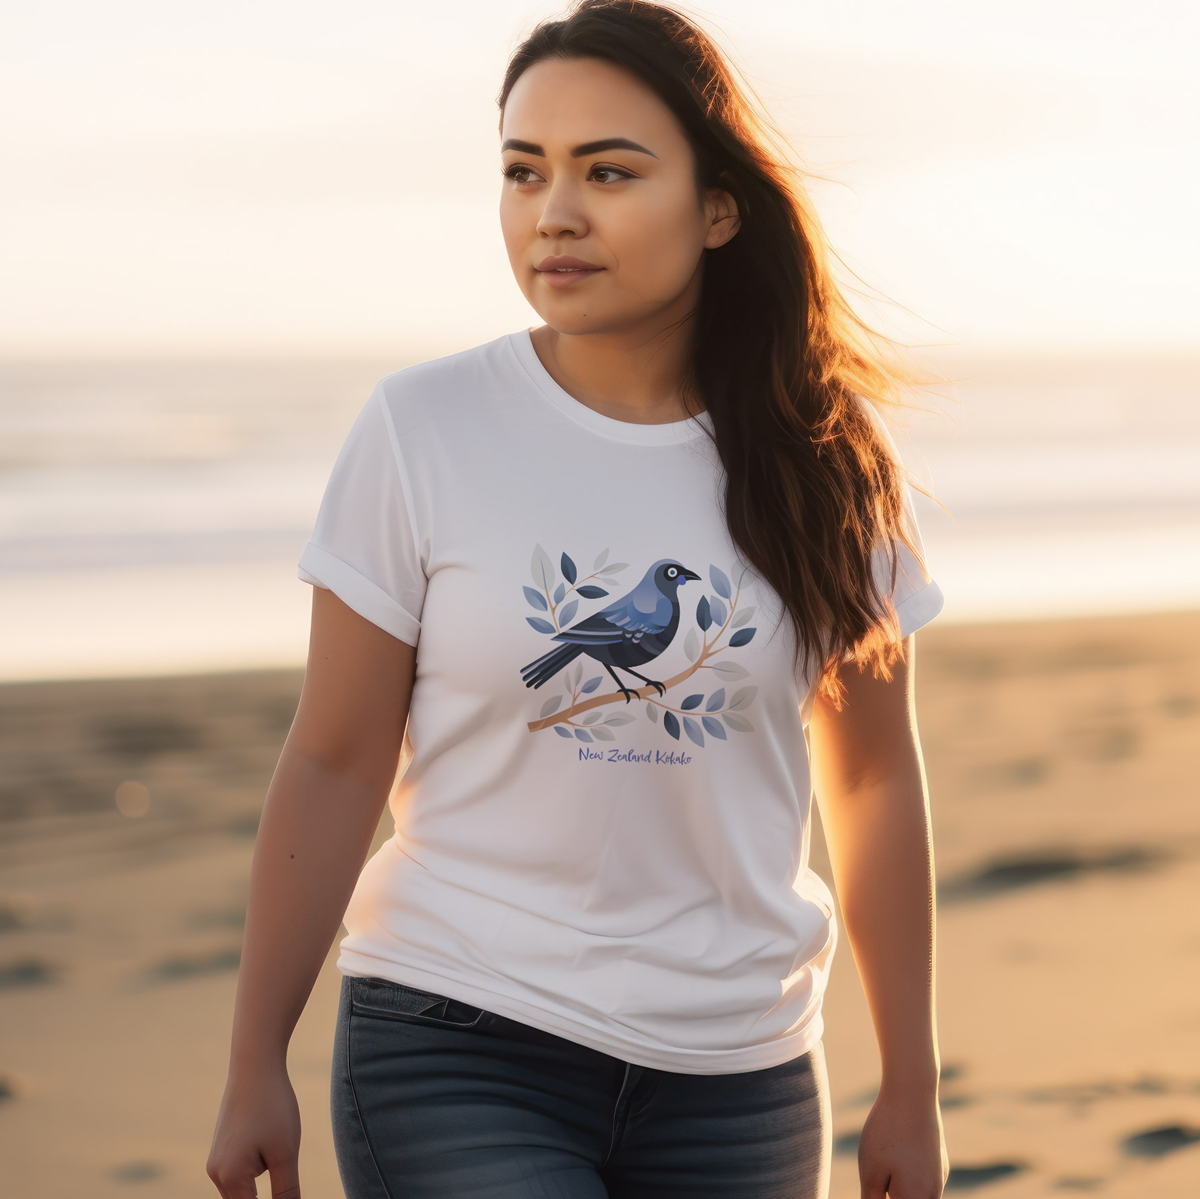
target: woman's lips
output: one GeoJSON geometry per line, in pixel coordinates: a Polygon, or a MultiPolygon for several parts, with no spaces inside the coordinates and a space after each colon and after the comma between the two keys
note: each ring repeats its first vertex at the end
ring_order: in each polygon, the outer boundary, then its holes
{"type": "Polygon", "coordinates": [[[601,272],[605,268],[594,268],[590,269],[550,270],[539,271],[540,276],[547,281],[550,286],[558,288],[567,287],[579,282],[586,278],[601,272]]]}

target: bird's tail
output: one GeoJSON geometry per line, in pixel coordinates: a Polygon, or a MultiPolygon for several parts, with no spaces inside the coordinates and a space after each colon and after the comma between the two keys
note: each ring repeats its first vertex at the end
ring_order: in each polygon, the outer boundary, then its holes
{"type": "Polygon", "coordinates": [[[564,644],[550,651],[522,668],[521,673],[527,687],[539,687],[566,665],[584,651],[584,647],[576,644],[564,644]]]}

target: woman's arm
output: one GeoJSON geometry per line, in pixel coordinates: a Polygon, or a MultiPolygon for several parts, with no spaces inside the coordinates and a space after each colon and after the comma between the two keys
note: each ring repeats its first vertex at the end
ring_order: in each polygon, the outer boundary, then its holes
{"type": "Polygon", "coordinates": [[[860,1160],[865,1194],[882,1196],[887,1176],[900,1175],[913,1189],[894,1188],[892,1193],[938,1195],[949,1169],[937,1100],[940,1071],[935,1009],[935,883],[930,815],[916,719],[914,683],[915,635],[906,638],[906,662],[895,662],[889,683],[844,664],[839,668],[846,692],[842,711],[837,713],[827,699],[818,696],[809,725],[813,778],[845,928],[865,992],[881,1053],[880,1126],[860,1138],[860,1160]]]}
{"type": "Polygon", "coordinates": [[[416,650],[358,615],[326,588],[314,587],[309,656],[298,708],[265,799],[252,862],[249,899],[233,1024],[230,1068],[284,1061],[288,1042],[336,934],[396,776],[413,683],[416,650]]]}
{"type": "Polygon", "coordinates": [[[839,668],[846,695],[841,713],[825,698],[818,696],[809,725],[813,779],[844,924],[864,988],[879,1042],[884,1085],[893,1079],[935,1090],[939,1071],[934,1012],[934,890],[933,851],[924,769],[917,732],[914,689],[915,635],[908,636],[905,663],[894,664],[892,681],[885,683],[845,663],[839,668]]]}
{"type": "Polygon", "coordinates": [[[291,1093],[285,1082],[288,1043],[335,937],[397,773],[413,683],[416,649],[361,617],[327,589],[314,586],[309,656],[299,705],[266,795],[252,861],[249,899],[234,1010],[228,1081],[207,1170],[223,1193],[236,1194],[274,1160],[284,1177],[293,1176],[299,1137],[298,1119],[288,1110],[291,1093]]]}

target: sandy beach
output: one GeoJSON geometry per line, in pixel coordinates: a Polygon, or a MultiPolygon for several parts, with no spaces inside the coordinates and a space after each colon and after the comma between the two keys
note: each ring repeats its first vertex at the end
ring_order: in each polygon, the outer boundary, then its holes
{"type": "MultiPolygon", "coordinates": [[[[1200,947],[1200,807],[1194,774],[1200,737],[1200,611],[982,625],[934,625],[919,634],[918,705],[931,798],[939,888],[938,1011],[943,1067],[941,1097],[953,1170],[949,1188],[1002,1199],[1082,1192],[1120,1199],[1165,1199],[1194,1194],[1200,1157],[1200,947]]],[[[299,697],[299,670],[166,678],[23,683],[0,686],[0,1154],[6,1190],[25,1199],[215,1196],[203,1167],[223,1084],[250,859],[259,809],[299,697]]],[[[844,928],[825,1009],[835,1140],[832,1199],[858,1199],[856,1137],[879,1082],[877,1050],[844,928]]],[[[300,1180],[309,1199],[341,1196],[329,1127],[326,1085],[339,978],[334,945],[290,1048],[290,1067],[304,1122],[300,1180]]],[[[818,822],[812,864],[833,885],[818,822]]],[[[391,832],[386,812],[375,844],[391,832]]]]}

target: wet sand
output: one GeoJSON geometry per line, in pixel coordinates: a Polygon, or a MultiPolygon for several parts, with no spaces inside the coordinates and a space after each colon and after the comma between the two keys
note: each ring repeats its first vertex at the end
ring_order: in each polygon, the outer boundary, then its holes
{"type": "MultiPolygon", "coordinates": [[[[1200,735],[1200,612],[930,628],[918,635],[918,706],[933,816],[939,891],[937,971],[943,1110],[952,1165],[951,1187],[1001,1199],[1081,1192],[1142,1199],[1191,1195],[1200,1158],[1200,870],[1200,789],[1195,776],[1200,735]]],[[[24,1198],[217,1195],[203,1168],[223,1084],[248,872],[259,809],[299,697],[300,671],[270,671],[167,678],[0,685],[0,1159],[7,1188],[24,1198]]],[[[832,1199],[858,1199],[857,1134],[878,1084],[878,1054],[844,927],[825,1009],[835,1135],[832,1199]]],[[[307,1196],[341,1197],[328,1122],[328,1064],[338,985],[335,944],[291,1044],[290,1067],[304,1122],[300,1177],[307,1196]]],[[[833,885],[818,825],[812,863],[833,885]]]]}

